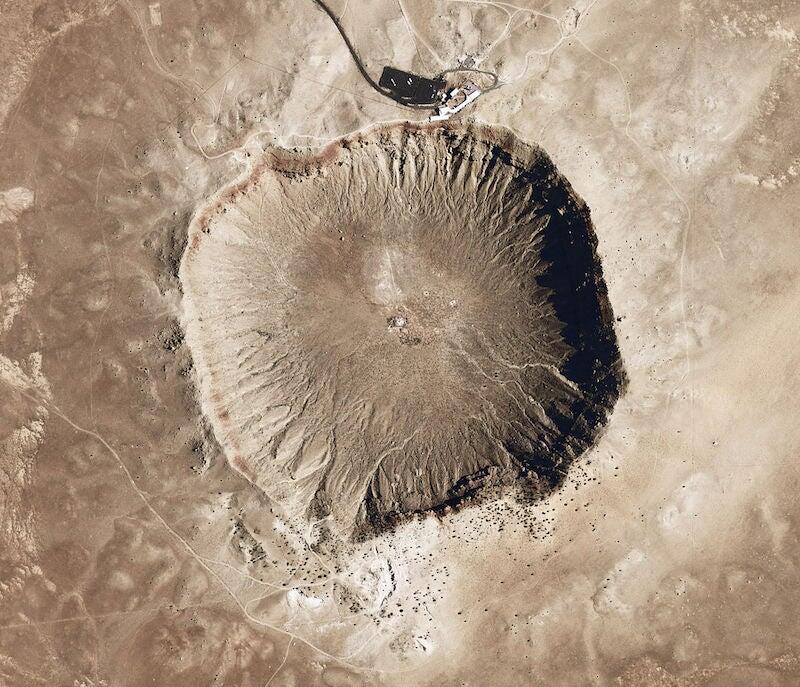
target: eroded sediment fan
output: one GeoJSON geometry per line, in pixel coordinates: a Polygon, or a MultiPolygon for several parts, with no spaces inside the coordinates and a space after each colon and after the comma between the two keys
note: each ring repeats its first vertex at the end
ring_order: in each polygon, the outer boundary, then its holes
{"type": "Polygon", "coordinates": [[[185,295],[185,331],[196,365],[202,403],[231,464],[295,516],[329,517],[334,529],[343,536],[381,531],[406,514],[454,505],[479,492],[513,485],[545,494],[562,480],[567,468],[590,445],[621,392],[624,378],[589,212],[545,154],[502,128],[464,125],[414,125],[405,123],[371,128],[312,151],[268,150],[247,177],[220,191],[193,219],[180,273],[185,295]]]}

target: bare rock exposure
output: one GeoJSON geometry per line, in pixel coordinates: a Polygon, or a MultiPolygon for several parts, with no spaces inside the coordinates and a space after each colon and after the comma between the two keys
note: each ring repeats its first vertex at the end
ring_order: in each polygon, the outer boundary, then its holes
{"type": "Polygon", "coordinates": [[[292,515],[326,520],[339,536],[368,536],[389,528],[406,515],[456,506],[471,498],[513,488],[531,498],[548,492],[560,484],[570,464],[591,445],[620,394],[625,380],[588,209],[542,150],[520,141],[509,130],[475,125],[413,125],[406,123],[372,127],[312,151],[269,150],[244,178],[221,190],[193,219],[180,271],[185,296],[185,331],[197,369],[202,404],[232,465],[292,515]]]}

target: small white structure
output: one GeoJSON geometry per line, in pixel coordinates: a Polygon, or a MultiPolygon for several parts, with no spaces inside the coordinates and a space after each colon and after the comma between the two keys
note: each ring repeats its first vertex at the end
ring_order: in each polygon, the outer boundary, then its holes
{"type": "Polygon", "coordinates": [[[449,119],[452,115],[457,113],[462,110],[480,96],[482,92],[477,85],[468,80],[462,87],[453,89],[449,94],[443,105],[438,107],[435,114],[431,115],[429,121],[441,121],[449,119]]]}

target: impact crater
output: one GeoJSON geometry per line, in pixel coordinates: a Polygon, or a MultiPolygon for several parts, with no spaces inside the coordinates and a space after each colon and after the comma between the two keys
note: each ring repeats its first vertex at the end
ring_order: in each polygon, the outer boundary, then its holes
{"type": "Polygon", "coordinates": [[[202,405],[232,466],[295,517],[324,518],[340,537],[365,537],[384,531],[411,514],[442,510],[513,489],[535,498],[559,486],[572,463],[592,445],[624,387],[625,379],[589,210],[542,150],[522,141],[504,128],[455,123],[443,125],[400,123],[369,128],[314,150],[271,150],[242,178],[219,192],[192,220],[180,271],[184,295],[184,329],[195,362],[202,405]]]}

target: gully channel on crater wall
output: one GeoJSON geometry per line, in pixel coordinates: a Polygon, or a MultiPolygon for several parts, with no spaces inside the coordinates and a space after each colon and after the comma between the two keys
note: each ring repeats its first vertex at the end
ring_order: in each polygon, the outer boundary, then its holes
{"type": "Polygon", "coordinates": [[[231,465],[295,517],[328,518],[331,530],[345,537],[366,537],[390,528],[409,514],[443,510],[514,489],[527,498],[548,494],[562,482],[570,466],[595,440],[626,383],[589,211],[545,153],[502,128],[457,124],[439,125],[398,123],[356,132],[317,150],[267,150],[246,176],[220,191],[193,219],[180,271],[185,297],[184,329],[195,361],[202,404],[231,465]]]}

